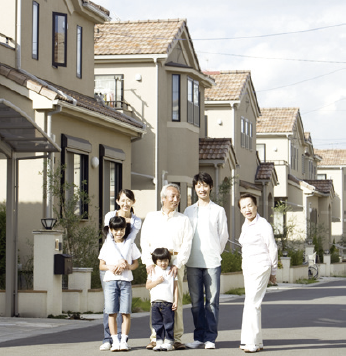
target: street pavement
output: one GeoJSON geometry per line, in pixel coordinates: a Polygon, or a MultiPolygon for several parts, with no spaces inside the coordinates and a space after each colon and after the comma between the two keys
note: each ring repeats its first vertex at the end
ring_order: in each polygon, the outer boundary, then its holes
{"type": "MultiPolygon", "coordinates": [[[[264,349],[261,354],[270,356],[283,355],[325,356],[346,355],[346,278],[321,278],[317,284],[305,285],[279,284],[279,286],[269,288],[262,305],[262,323],[264,342],[264,349]]],[[[109,351],[99,351],[103,333],[101,315],[84,315],[95,320],[70,320],[27,318],[10,318],[0,317],[0,355],[24,355],[28,354],[36,356],[51,355],[60,355],[69,356],[81,354],[84,356],[99,355],[109,351]]],[[[243,351],[239,350],[240,330],[244,297],[222,295],[220,308],[219,333],[215,350],[189,350],[179,351],[192,356],[198,356],[202,353],[222,356],[243,355],[243,351]]],[[[145,349],[149,339],[149,313],[144,313],[132,314],[132,322],[129,345],[133,348],[129,352],[132,356],[154,353],[145,349]]],[[[185,306],[184,313],[185,333],[182,342],[193,342],[193,323],[189,306],[185,306]]]]}

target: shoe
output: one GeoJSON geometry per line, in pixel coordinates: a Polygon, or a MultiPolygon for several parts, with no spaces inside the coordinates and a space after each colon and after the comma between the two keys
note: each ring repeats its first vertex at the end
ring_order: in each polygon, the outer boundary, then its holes
{"type": "Polygon", "coordinates": [[[99,349],[101,350],[99,351],[106,351],[110,350],[112,346],[109,342],[106,342],[102,344],[99,349]]]}
{"type": "Polygon", "coordinates": [[[186,349],[185,344],[178,342],[174,342],[174,346],[173,344],[175,350],[182,350],[186,349]]]}
{"type": "Polygon", "coordinates": [[[205,349],[215,349],[215,343],[208,341],[204,343],[205,347],[205,349]]]}
{"type": "Polygon", "coordinates": [[[156,346],[156,342],[155,341],[151,341],[146,347],[146,349],[151,350],[156,346]]]}
{"type": "Polygon", "coordinates": [[[118,343],[113,343],[112,347],[111,347],[110,351],[115,352],[120,351],[120,344],[118,343]]]}
{"type": "Polygon", "coordinates": [[[165,343],[161,346],[161,350],[164,351],[172,351],[173,349],[173,345],[169,343],[165,343]]]}
{"type": "Polygon", "coordinates": [[[256,348],[253,348],[249,349],[251,348],[244,349],[244,352],[247,353],[254,353],[260,351],[260,348],[254,347],[256,348]]]}
{"type": "Polygon", "coordinates": [[[120,345],[119,350],[122,351],[129,351],[131,349],[128,345],[126,341],[124,341],[120,343],[120,345]]]}
{"type": "Polygon", "coordinates": [[[195,339],[192,343],[188,343],[187,342],[186,347],[192,349],[196,349],[202,347],[203,344],[204,346],[204,343],[200,341],[196,340],[195,339]]]}
{"type": "Polygon", "coordinates": [[[162,345],[157,345],[151,349],[154,351],[162,351],[162,345]]]}

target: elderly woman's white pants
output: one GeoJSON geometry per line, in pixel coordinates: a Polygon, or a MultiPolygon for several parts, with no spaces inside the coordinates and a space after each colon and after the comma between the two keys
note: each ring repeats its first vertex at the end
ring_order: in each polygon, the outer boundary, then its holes
{"type": "Polygon", "coordinates": [[[241,344],[245,344],[249,348],[253,349],[263,347],[262,331],[261,326],[261,304],[264,297],[271,273],[271,268],[269,267],[260,270],[254,273],[244,272],[245,298],[242,323],[241,336],[241,344]]]}

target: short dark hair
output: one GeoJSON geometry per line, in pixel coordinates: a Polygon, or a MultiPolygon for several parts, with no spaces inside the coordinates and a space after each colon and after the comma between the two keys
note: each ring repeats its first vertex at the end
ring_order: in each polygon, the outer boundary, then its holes
{"type": "Polygon", "coordinates": [[[167,260],[171,261],[171,254],[167,248],[157,248],[153,251],[152,255],[152,259],[155,265],[156,265],[157,260],[162,260],[169,259],[167,260]]]}
{"type": "Polygon", "coordinates": [[[247,193],[246,193],[242,195],[241,195],[238,201],[238,206],[240,210],[240,201],[246,198],[250,198],[253,202],[256,207],[257,205],[257,198],[251,194],[247,193]]]}
{"type": "Polygon", "coordinates": [[[193,187],[195,187],[198,183],[199,182],[206,183],[211,189],[213,186],[213,180],[211,176],[208,173],[204,172],[200,172],[194,176],[193,179],[193,187]]]}
{"type": "Polygon", "coordinates": [[[125,232],[125,234],[123,238],[125,240],[127,237],[129,233],[131,228],[131,224],[127,224],[125,218],[124,218],[120,216],[113,216],[109,221],[109,225],[104,227],[103,229],[103,233],[106,238],[110,229],[114,230],[119,229],[126,229],[125,232]]]}

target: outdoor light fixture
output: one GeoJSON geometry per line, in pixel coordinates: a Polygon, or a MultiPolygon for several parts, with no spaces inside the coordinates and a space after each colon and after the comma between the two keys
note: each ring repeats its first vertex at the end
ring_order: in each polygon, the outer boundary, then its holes
{"type": "Polygon", "coordinates": [[[324,253],[325,255],[329,255],[330,252],[329,249],[325,250],[324,253]]]}
{"type": "Polygon", "coordinates": [[[312,245],[312,241],[313,243],[312,239],[307,239],[307,243],[308,245],[312,245]]]}
{"type": "Polygon", "coordinates": [[[41,222],[43,226],[46,230],[52,230],[52,229],[56,223],[57,221],[57,219],[53,218],[44,218],[40,220],[42,221],[41,222]]]}
{"type": "Polygon", "coordinates": [[[288,252],[287,251],[283,251],[282,254],[283,257],[287,257],[288,256],[288,252]]]}

